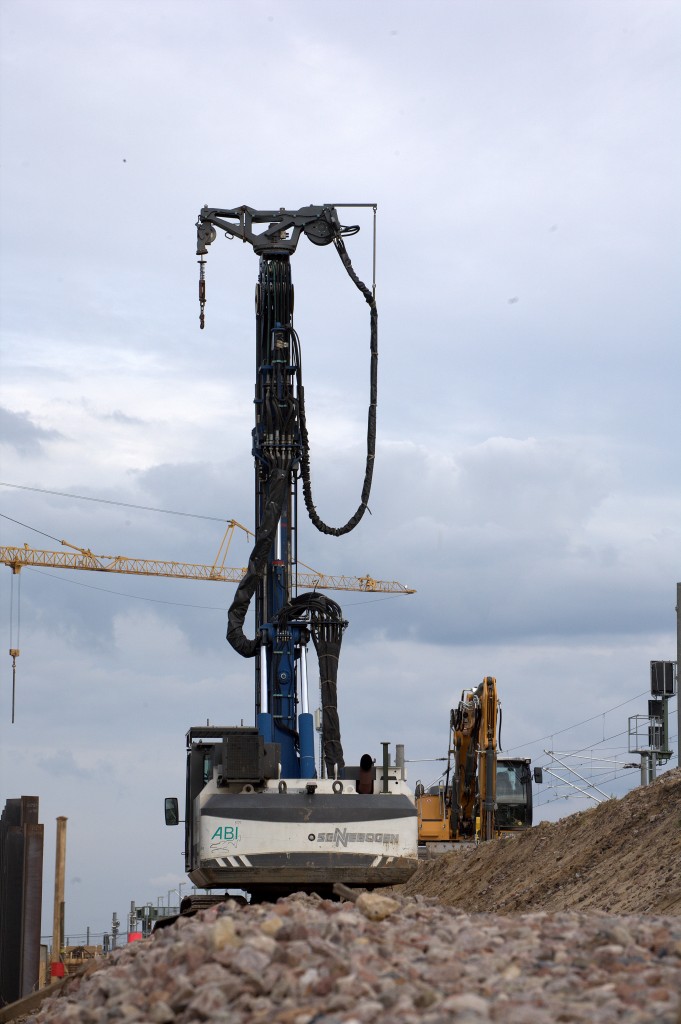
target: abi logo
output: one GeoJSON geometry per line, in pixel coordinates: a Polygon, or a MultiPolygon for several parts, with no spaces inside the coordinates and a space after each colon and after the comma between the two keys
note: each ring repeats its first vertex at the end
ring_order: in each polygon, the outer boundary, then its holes
{"type": "Polygon", "coordinates": [[[238,841],[239,837],[239,826],[225,825],[217,828],[211,837],[211,842],[216,840],[227,841],[238,841]]]}

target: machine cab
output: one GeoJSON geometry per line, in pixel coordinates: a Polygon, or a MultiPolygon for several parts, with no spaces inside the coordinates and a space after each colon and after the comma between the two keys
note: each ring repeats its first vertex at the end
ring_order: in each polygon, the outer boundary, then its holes
{"type": "Polygon", "coordinates": [[[530,767],[530,759],[498,757],[496,776],[496,801],[495,826],[497,832],[508,832],[526,829],[532,826],[532,773],[530,767]]]}

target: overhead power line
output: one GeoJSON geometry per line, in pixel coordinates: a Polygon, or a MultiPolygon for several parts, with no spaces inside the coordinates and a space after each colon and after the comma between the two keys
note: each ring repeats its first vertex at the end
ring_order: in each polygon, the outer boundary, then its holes
{"type": "Polygon", "coordinates": [[[134,504],[120,501],[51,490],[42,488],[16,484],[0,481],[0,486],[80,500],[111,505],[139,510],[150,511],[159,513],[225,523],[229,521],[226,517],[218,517],[188,512],[134,504]]]}
{"type": "Polygon", "coordinates": [[[220,606],[209,606],[180,602],[171,601],[123,592],[107,588],[99,587],[76,580],[67,579],[34,567],[29,567],[29,571],[35,572],[39,575],[56,579],[61,582],[112,595],[132,600],[142,601],[150,603],[204,610],[218,611],[226,614],[228,605],[220,606]]]}
{"type": "MultiPolygon", "coordinates": [[[[522,744],[523,749],[536,745],[536,744],[552,738],[601,718],[610,713],[648,694],[648,691],[644,691],[628,699],[613,707],[592,716],[586,719],[560,730],[555,730],[548,734],[532,741],[522,744]]],[[[507,748],[506,753],[519,749],[519,745],[507,748]]],[[[592,745],[596,746],[598,741],[592,745]]]]}
{"type": "MultiPolygon", "coordinates": [[[[541,807],[560,800],[578,800],[582,798],[572,790],[565,793],[559,793],[557,786],[551,788],[557,795],[548,797],[544,799],[538,799],[534,801],[534,809],[541,807]]],[[[599,780],[601,785],[606,785],[629,777],[638,773],[638,768],[634,771],[628,770],[623,770],[610,778],[603,780],[599,780]]],[[[567,786],[567,783],[563,783],[562,786],[567,786]]]]}

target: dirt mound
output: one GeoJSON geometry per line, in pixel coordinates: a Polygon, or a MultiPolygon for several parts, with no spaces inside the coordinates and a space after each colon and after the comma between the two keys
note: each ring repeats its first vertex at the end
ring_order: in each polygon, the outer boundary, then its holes
{"type": "Polygon", "coordinates": [[[470,912],[510,913],[536,911],[597,910],[619,914],[681,915],[681,767],[666,773],[649,786],[635,789],[621,799],[613,799],[554,823],[544,822],[525,833],[477,846],[461,846],[451,853],[423,862],[409,882],[394,889],[397,894],[434,896],[444,904],[470,912]]]}

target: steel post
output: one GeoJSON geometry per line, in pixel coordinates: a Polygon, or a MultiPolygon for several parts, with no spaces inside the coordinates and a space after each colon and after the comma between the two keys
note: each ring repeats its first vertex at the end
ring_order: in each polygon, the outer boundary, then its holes
{"type": "Polygon", "coordinates": [[[396,744],[395,762],[398,776],[402,781],[406,781],[405,761],[404,750],[404,744],[396,744]]]}
{"type": "Polygon", "coordinates": [[[23,831],[19,825],[11,825],[5,834],[3,856],[6,889],[4,894],[2,920],[2,957],[0,979],[0,1002],[11,1003],[19,999],[19,982],[21,971],[21,942],[22,874],[24,847],[23,831]]]}
{"type": "Polygon", "coordinates": [[[23,877],[22,932],[21,937],[21,970],[19,982],[20,999],[29,995],[39,987],[40,967],[40,939],[42,904],[42,884],[44,831],[42,823],[24,824],[23,877]]]}
{"type": "Polygon", "coordinates": [[[677,702],[677,763],[681,767],[681,697],[678,679],[679,665],[681,665],[681,582],[677,582],[676,599],[677,635],[677,655],[676,678],[677,702]]]}
{"type": "Polygon", "coordinates": [[[60,816],[56,819],[57,825],[55,864],[55,878],[53,920],[52,951],[51,961],[53,964],[61,962],[61,955],[63,943],[64,901],[65,880],[66,830],[67,817],[60,816]]]}
{"type": "Polygon", "coordinates": [[[382,741],[383,753],[382,782],[381,792],[385,793],[389,793],[389,770],[390,766],[389,751],[390,742],[382,741]]]}

